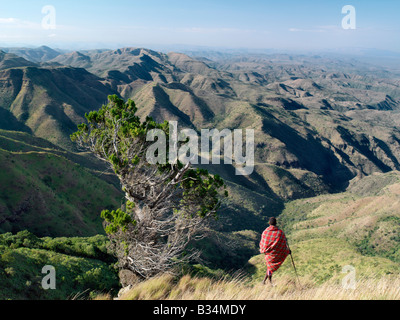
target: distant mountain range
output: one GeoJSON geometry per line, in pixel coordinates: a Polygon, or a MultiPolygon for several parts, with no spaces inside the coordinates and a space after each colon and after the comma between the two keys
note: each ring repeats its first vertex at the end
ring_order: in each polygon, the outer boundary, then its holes
{"type": "MultiPolygon", "coordinates": [[[[396,127],[396,112],[400,99],[399,81],[390,77],[389,71],[362,63],[357,64],[316,56],[264,55],[235,56],[231,60],[215,61],[204,59],[195,59],[183,54],[175,53],[166,54],[139,48],[125,48],[120,50],[75,52],[60,55],[50,61],[76,68],[84,68],[102,79],[102,83],[126,98],[132,98],[139,105],[142,116],[150,115],[159,120],[178,120],[184,126],[190,126],[198,129],[207,127],[232,128],[252,127],[258,131],[257,161],[260,171],[275,166],[287,172],[300,169],[312,173],[316,179],[321,178],[325,187],[341,189],[354,175],[365,175],[377,171],[385,171],[398,168],[398,131],[396,127]],[[309,149],[309,157],[306,152],[300,153],[294,149],[309,149]],[[312,151],[319,148],[319,153],[311,155],[312,151]],[[378,126],[375,119],[378,114],[380,120],[378,126]]],[[[293,177],[293,182],[299,184],[302,178],[293,177]]]]}
{"type": "Polygon", "coordinates": [[[40,46],[42,47],[34,48],[25,48],[21,47],[7,48],[0,48],[3,52],[14,54],[21,57],[25,59],[36,63],[45,62],[52,59],[56,58],[59,55],[63,53],[63,51],[59,50],[55,50],[49,47],[45,46],[40,46]]]}
{"type": "Polygon", "coordinates": [[[280,214],[286,201],[346,190],[352,179],[359,179],[377,172],[383,173],[400,169],[400,133],[399,129],[400,79],[390,70],[353,59],[340,59],[314,55],[266,54],[204,54],[194,57],[179,53],[163,53],[141,48],[123,48],[116,50],[95,50],[64,52],[45,47],[35,49],[21,48],[4,48],[0,53],[0,129],[17,131],[49,141],[55,147],[71,153],[77,152],[68,137],[76,129],[76,125],[84,121],[84,113],[97,109],[106,102],[108,94],[118,94],[125,99],[131,98],[137,103],[139,116],[153,116],[157,121],[178,120],[181,127],[230,129],[251,128],[256,131],[255,170],[251,176],[236,176],[233,165],[209,165],[210,171],[221,175],[227,182],[231,196],[223,209],[226,221],[221,230],[230,232],[248,229],[260,232],[265,225],[268,216],[280,214]]]}

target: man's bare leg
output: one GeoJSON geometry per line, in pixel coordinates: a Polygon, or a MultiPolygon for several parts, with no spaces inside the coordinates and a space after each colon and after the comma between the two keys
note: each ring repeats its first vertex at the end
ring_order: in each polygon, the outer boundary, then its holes
{"type": "Polygon", "coordinates": [[[272,286],[272,272],[270,275],[269,271],[267,271],[266,275],[262,283],[265,285],[266,280],[268,279],[270,282],[272,286]]]}
{"type": "Polygon", "coordinates": [[[268,272],[267,272],[264,279],[262,283],[263,283],[264,286],[265,284],[265,283],[268,277],[268,272]]]}

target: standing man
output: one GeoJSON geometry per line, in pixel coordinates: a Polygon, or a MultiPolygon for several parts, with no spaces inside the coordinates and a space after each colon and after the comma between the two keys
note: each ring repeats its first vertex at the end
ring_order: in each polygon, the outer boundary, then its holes
{"type": "Polygon", "coordinates": [[[264,230],[260,243],[260,253],[265,253],[265,259],[267,267],[267,272],[262,284],[265,284],[267,277],[272,285],[272,275],[281,265],[285,260],[287,256],[291,253],[287,243],[286,237],[282,230],[276,227],[276,218],[272,217],[269,220],[269,227],[264,230]]]}

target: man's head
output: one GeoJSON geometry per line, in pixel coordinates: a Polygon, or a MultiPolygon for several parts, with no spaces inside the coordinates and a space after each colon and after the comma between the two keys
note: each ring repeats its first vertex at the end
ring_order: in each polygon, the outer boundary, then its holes
{"type": "Polygon", "coordinates": [[[271,225],[276,226],[277,222],[275,217],[271,217],[269,220],[269,225],[271,225]]]}

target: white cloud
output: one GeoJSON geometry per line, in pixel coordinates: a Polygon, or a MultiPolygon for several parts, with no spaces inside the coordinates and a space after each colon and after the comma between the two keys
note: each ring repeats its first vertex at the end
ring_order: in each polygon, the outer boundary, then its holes
{"type": "Polygon", "coordinates": [[[40,23],[36,23],[15,18],[0,18],[0,27],[9,28],[17,28],[22,29],[20,28],[27,29],[33,29],[33,28],[37,29],[41,27],[41,25],[40,23]]]}
{"type": "Polygon", "coordinates": [[[18,19],[12,18],[0,18],[0,23],[2,24],[6,24],[15,23],[19,20],[18,19]]]}

